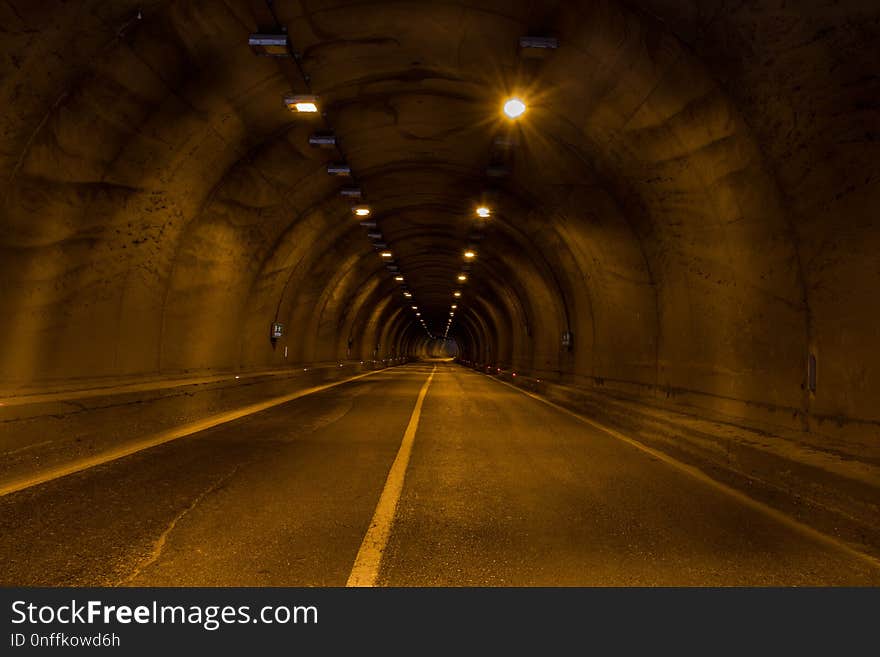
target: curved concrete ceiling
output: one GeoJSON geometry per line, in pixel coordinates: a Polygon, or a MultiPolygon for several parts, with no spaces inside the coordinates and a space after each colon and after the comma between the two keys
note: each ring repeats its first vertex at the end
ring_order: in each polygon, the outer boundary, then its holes
{"type": "Polygon", "coordinates": [[[558,380],[609,386],[742,413],[878,427],[880,238],[877,215],[880,118],[880,9],[852,0],[833,5],[674,0],[553,2],[380,2],[227,0],[34,2],[10,0],[0,10],[5,25],[0,130],[3,206],[0,371],[7,385],[34,385],[56,380],[288,366],[301,363],[425,353],[458,303],[449,334],[468,361],[507,367],[558,380]],[[352,181],[327,175],[326,166],[345,155],[378,228],[361,228],[338,189],[352,181]],[[255,56],[247,45],[249,33],[285,28],[298,60],[255,56]],[[319,94],[322,117],[290,113],[281,100],[287,92],[319,94]],[[537,59],[518,51],[519,36],[552,33],[561,45],[537,59]],[[408,299],[366,234],[380,231],[413,297],[408,299]],[[504,119],[499,106],[512,93],[528,101],[528,112],[515,123],[504,119]],[[309,146],[309,136],[321,127],[335,130],[342,152],[309,146]],[[468,246],[478,252],[465,283],[457,282],[468,246]],[[811,355],[820,363],[817,390],[810,391],[806,366],[811,355]],[[494,210],[486,222],[473,217],[479,202],[494,210]],[[283,339],[270,342],[269,325],[285,324],[283,339]],[[493,177],[486,167],[503,163],[509,175],[493,177]]]}

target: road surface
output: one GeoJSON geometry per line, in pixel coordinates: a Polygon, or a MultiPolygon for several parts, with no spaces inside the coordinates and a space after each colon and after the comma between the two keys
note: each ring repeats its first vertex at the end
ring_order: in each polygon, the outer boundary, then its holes
{"type": "Polygon", "coordinates": [[[285,585],[345,586],[365,556],[379,557],[367,582],[391,586],[450,585],[879,585],[880,571],[874,563],[762,510],[566,413],[485,376],[449,363],[423,363],[394,368],[111,462],[0,497],[0,577],[3,585],[285,585]],[[409,429],[410,453],[400,450],[409,429]]]}

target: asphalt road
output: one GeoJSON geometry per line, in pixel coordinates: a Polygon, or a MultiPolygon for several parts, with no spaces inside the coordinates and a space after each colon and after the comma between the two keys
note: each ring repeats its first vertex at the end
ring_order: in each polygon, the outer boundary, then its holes
{"type": "MultiPolygon", "coordinates": [[[[402,489],[378,570],[379,585],[879,585],[880,569],[832,543],[817,538],[570,416],[489,378],[450,364],[438,364],[423,404],[402,489]]],[[[0,585],[345,585],[371,524],[420,392],[434,365],[420,364],[391,369],[91,469],[0,497],[0,585]]]]}

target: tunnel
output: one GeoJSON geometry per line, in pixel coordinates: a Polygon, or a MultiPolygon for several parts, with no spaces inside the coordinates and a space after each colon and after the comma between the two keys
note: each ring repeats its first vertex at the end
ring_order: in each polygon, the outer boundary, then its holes
{"type": "MultiPolygon", "coordinates": [[[[752,537],[748,512],[798,533],[840,567],[803,566],[820,559],[791,538],[760,553],[791,556],[791,571],[754,563],[686,574],[664,569],[683,547],[662,552],[650,573],[634,565],[615,542],[594,580],[582,542],[533,549],[578,568],[511,567],[466,576],[431,571],[429,550],[415,538],[419,508],[405,506],[419,473],[409,470],[387,550],[381,553],[386,584],[880,583],[880,7],[859,0],[838,3],[710,0],[9,0],[0,6],[0,539],[7,584],[241,583],[187,568],[161,572],[149,552],[160,534],[190,520],[189,506],[231,488],[262,440],[276,431],[326,432],[343,463],[316,478],[329,505],[342,505],[369,462],[375,470],[345,558],[317,583],[344,583],[399,446],[424,470],[489,509],[504,499],[524,515],[541,508],[547,485],[571,500],[558,521],[592,526],[597,513],[583,511],[593,460],[588,434],[614,441],[706,489],[706,504],[693,513],[728,520],[723,534],[752,537]],[[75,562],[64,561],[60,536],[36,569],[22,562],[22,548],[81,506],[95,509],[90,536],[77,543],[75,562]],[[501,473],[517,448],[536,483],[518,488],[515,476],[490,494],[472,482],[501,473]],[[128,519],[106,529],[123,505],[149,507],[139,525],[128,519]],[[371,450],[358,436],[387,429],[392,443],[371,450]],[[434,473],[427,458],[443,463],[460,454],[459,474],[434,473]],[[331,433],[372,390],[357,422],[331,433]],[[213,459],[237,473],[191,473],[213,459]],[[739,511],[708,500],[724,491],[739,511]],[[221,440],[223,428],[239,427],[241,438],[221,440]],[[406,569],[407,554],[420,554],[421,565],[406,569]],[[140,489],[150,498],[122,503],[140,489]]],[[[622,465],[610,468],[597,505],[619,494],[644,500],[665,479],[622,465]]],[[[477,537],[508,536],[503,513],[459,522],[477,537]]],[[[300,472],[292,455],[277,476],[287,491],[300,472]]],[[[274,570],[247,583],[309,580],[274,570]]],[[[261,513],[230,506],[228,518],[261,513]]],[[[726,562],[747,548],[718,549],[726,562]]]]}

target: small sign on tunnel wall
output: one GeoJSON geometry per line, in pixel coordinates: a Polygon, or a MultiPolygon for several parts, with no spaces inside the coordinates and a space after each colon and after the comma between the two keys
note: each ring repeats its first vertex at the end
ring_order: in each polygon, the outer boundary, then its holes
{"type": "Polygon", "coordinates": [[[271,340],[277,340],[283,336],[283,324],[278,322],[273,322],[271,326],[270,334],[271,340]]]}
{"type": "Polygon", "coordinates": [[[562,333],[561,342],[562,347],[568,350],[572,349],[573,343],[573,333],[570,331],[566,331],[562,333]]]}

